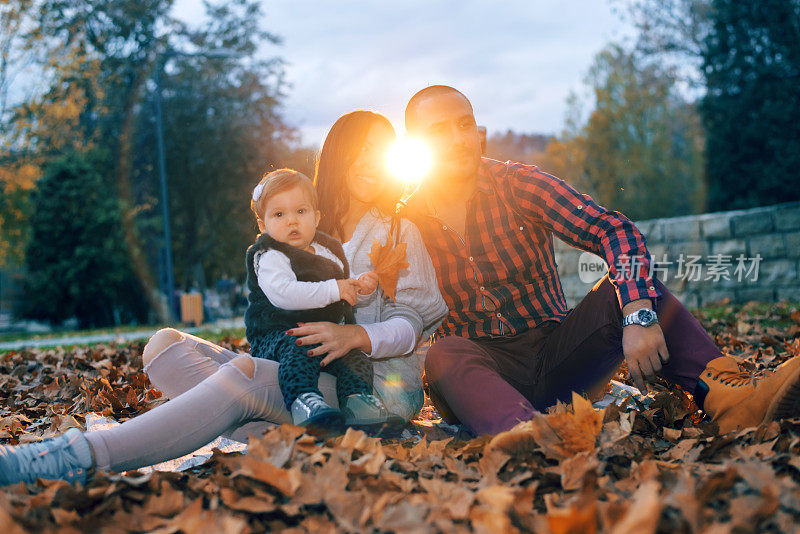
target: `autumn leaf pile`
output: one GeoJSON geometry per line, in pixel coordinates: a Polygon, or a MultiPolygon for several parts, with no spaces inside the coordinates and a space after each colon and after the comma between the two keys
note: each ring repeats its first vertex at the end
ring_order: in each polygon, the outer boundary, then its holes
{"type": "MultiPolygon", "coordinates": [[[[5,532],[56,531],[255,532],[269,530],[315,531],[572,532],[795,532],[800,521],[800,419],[787,420],[723,436],[697,412],[688,394],[659,384],[653,403],[633,411],[613,405],[600,412],[580,397],[498,436],[463,441],[453,437],[380,440],[356,431],[321,443],[295,427],[282,426],[250,441],[247,455],[218,453],[204,465],[183,473],[101,474],[85,487],[52,480],[0,489],[0,524],[5,532]]],[[[122,421],[162,401],[140,370],[141,344],[9,353],[0,356],[0,435],[4,444],[31,441],[83,424],[86,411],[100,412],[122,421]]],[[[719,345],[753,371],[761,372],[800,352],[800,311],[787,305],[751,306],[702,310],[697,314],[719,345]]],[[[430,429],[435,415],[428,406],[416,429],[430,429]]],[[[243,349],[242,341],[228,340],[225,346],[243,349]]]]}

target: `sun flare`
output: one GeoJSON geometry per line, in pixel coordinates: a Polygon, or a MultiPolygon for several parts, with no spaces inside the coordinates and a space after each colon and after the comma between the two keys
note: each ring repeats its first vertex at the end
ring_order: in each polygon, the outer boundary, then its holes
{"type": "Polygon", "coordinates": [[[389,148],[386,158],[387,166],[391,174],[408,186],[416,186],[429,171],[432,163],[432,154],[430,148],[420,140],[410,137],[402,137],[389,148]]]}

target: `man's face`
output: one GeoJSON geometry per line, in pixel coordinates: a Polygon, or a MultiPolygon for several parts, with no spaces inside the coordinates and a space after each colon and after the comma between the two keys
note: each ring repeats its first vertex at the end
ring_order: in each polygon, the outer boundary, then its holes
{"type": "Polygon", "coordinates": [[[480,136],[471,107],[465,98],[457,93],[444,93],[424,98],[416,104],[415,115],[414,132],[429,144],[434,154],[434,162],[430,177],[438,182],[464,182],[474,177],[477,171],[481,155],[481,145],[480,136]]]}

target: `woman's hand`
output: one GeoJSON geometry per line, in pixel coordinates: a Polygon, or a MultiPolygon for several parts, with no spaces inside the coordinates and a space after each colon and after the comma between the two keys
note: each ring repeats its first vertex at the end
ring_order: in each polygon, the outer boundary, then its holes
{"type": "Polygon", "coordinates": [[[341,325],[329,322],[315,322],[311,323],[298,323],[299,326],[288,330],[287,334],[297,337],[297,344],[301,346],[319,344],[321,345],[308,351],[308,356],[315,356],[326,355],[321,362],[321,366],[325,366],[331,362],[346,355],[352,350],[360,350],[369,354],[372,350],[371,341],[363,328],[357,325],[341,325]]]}

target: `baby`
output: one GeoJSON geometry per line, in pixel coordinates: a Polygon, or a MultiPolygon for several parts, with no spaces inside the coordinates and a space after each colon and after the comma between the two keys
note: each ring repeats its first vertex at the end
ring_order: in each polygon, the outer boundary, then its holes
{"type": "Polygon", "coordinates": [[[302,322],[328,321],[335,323],[354,323],[352,306],[356,304],[358,295],[370,295],[379,284],[375,272],[364,273],[357,280],[349,278],[349,269],[341,243],[316,229],[320,219],[314,186],[309,178],[295,170],[281,169],[266,174],[254,189],[251,204],[261,233],[247,251],[249,303],[245,316],[246,336],[252,348],[252,356],[280,362],[278,374],[280,388],[294,424],[325,432],[342,430],[343,425],[379,425],[395,420],[373,393],[373,370],[371,362],[363,353],[354,351],[329,363],[324,370],[337,378],[337,396],[341,411],[328,406],[318,388],[322,355],[307,356],[308,350],[318,346],[297,346],[296,338],[285,333],[302,322]]]}

